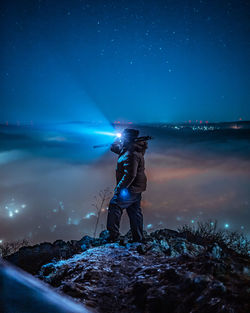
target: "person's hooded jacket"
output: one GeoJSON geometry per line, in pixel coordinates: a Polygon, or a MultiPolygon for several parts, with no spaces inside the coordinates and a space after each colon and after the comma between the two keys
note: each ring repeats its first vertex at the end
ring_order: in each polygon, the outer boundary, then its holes
{"type": "Polygon", "coordinates": [[[145,174],[145,166],[144,155],[147,148],[147,141],[139,141],[137,142],[132,142],[122,146],[122,148],[119,144],[115,143],[111,146],[111,151],[119,155],[117,163],[116,174],[116,179],[117,185],[114,192],[119,194],[121,190],[125,188],[132,192],[136,193],[140,193],[146,190],[147,184],[147,178],[145,174]]]}

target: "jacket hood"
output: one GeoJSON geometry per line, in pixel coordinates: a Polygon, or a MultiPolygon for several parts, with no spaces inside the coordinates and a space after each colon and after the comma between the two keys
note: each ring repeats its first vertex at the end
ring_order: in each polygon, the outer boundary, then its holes
{"type": "Polygon", "coordinates": [[[133,142],[123,146],[123,149],[132,151],[136,151],[142,153],[144,155],[147,148],[148,148],[148,144],[147,141],[140,141],[136,142],[133,142]]]}

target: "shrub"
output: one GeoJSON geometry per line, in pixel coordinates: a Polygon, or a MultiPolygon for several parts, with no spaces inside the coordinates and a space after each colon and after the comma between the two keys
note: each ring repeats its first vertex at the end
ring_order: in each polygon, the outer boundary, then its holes
{"type": "Polygon", "coordinates": [[[250,242],[244,234],[240,232],[234,231],[234,232],[227,230],[222,229],[218,229],[216,220],[210,220],[203,222],[197,222],[197,226],[191,226],[186,224],[178,228],[178,231],[185,234],[193,240],[205,245],[216,243],[222,247],[226,247],[233,250],[239,254],[249,256],[250,252],[250,242]]]}
{"type": "Polygon", "coordinates": [[[23,240],[9,241],[11,242],[2,243],[0,246],[0,256],[5,257],[11,254],[16,252],[17,251],[22,247],[30,245],[30,241],[26,239],[21,239],[23,240]]]}

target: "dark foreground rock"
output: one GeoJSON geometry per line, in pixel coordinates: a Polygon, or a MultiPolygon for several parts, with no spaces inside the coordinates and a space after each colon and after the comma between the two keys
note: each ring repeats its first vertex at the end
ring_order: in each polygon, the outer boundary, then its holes
{"type": "Polygon", "coordinates": [[[94,310],[82,305],[76,303],[68,297],[63,296],[56,292],[49,286],[27,273],[17,268],[16,268],[5,262],[4,263],[0,257],[0,313],[43,313],[47,312],[60,313],[94,313],[94,310]]]}
{"type": "Polygon", "coordinates": [[[58,240],[53,243],[46,242],[32,246],[23,247],[15,253],[5,257],[6,260],[32,274],[35,274],[41,267],[43,265],[53,260],[57,260],[63,258],[69,258],[73,255],[81,252],[87,249],[96,243],[97,244],[97,239],[92,238],[88,236],[84,236],[80,241],[73,240],[66,242],[62,240],[58,240]]]}
{"type": "MultiPolygon", "coordinates": [[[[146,235],[146,243],[129,243],[129,234],[121,238],[120,242],[114,243],[106,243],[106,232],[101,233],[100,238],[96,239],[85,237],[77,243],[67,242],[67,253],[72,257],[58,257],[51,262],[43,265],[38,271],[34,271],[34,264],[32,269],[38,277],[53,286],[60,292],[71,296],[81,303],[94,307],[100,312],[141,313],[183,313],[214,312],[243,313],[250,312],[250,257],[240,255],[224,246],[220,246],[216,243],[205,244],[198,238],[196,243],[194,238],[190,239],[186,234],[164,229],[146,235]]],[[[18,260],[18,253],[8,258],[18,260]]],[[[22,254],[22,260],[26,259],[22,254]]],[[[29,263],[29,257],[25,260],[29,263]]]]}

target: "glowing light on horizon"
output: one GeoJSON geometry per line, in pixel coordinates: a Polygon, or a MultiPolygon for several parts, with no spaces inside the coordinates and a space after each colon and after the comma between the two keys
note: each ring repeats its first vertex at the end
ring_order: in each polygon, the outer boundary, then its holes
{"type": "Polygon", "coordinates": [[[93,212],[91,212],[87,214],[86,213],[85,218],[89,219],[91,216],[95,216],[96,214],[93,212]]]}
{"type": "Polygon", "coordinates": [[[79,219],[76,218],[72,220],[72,224],[74,225],[78,225],[79,223],[79,219]]]}
{"type": "MultiPolygon", "coordinates": [[[[58,225],[54,225],[50,227],[50,231],[53,232],[54,232],[57,226],[58,225]]],[[[32,234],[31,235],[32,237],[32,234]]]]}
{"type": "Polygon", "coordinates": [[[227,222],[224,226],[225,228],[229,228],[229,224],[227,222]]]}
{"type": "MultiPolygon", "coordinates": [[[[21,214],[19,213],[23,210],[22,209],[26,208],[26,204],[21,204],[17,203],[17,202],[13,197],[12,199],[7,202],[8,203],[3,204],[2,208],[4,209],[6,213],[9,218],[13,218],[16,214],[21,214]]],[[[0,208],[1,210],[1,206],[0,204],[0,208]]]]}

